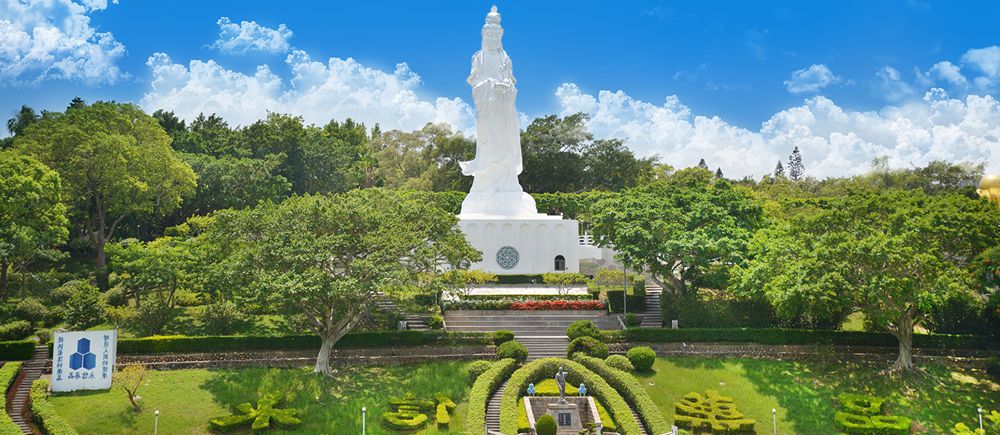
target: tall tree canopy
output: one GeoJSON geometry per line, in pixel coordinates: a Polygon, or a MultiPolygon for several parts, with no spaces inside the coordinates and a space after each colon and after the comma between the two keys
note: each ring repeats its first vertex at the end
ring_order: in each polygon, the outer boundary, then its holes
{"type": "Polygon", "coordinates": [[[958,293],[974,291],[978,286],[971,277],[969,262],[1000,239],[1000,211],[987,202],[955,194],[929,196],[918,190],[877,192],[868,190],[854,190],[843,196],[791,202],[789,206],[797,209],[789,219],[759,233],[750,246],[748,263],[736,269],[734,291],[753,297],[762,297],[771,302],[780,317],[812,319],[816,323],[837,324],[848,312],[859,309],[873,326],[891,333],[899,340],[899,355],[894,368],[913,369],[911,354],[913,328],[924,320],[932,308],[958,293]]]}
{"type": "Polygon", "coordinates": [[[106,267],[105,244],[113,238],[122,220],[131,215],[142,216],[152,219],[160,218],[180,206],[182,198],[194,193],[196,178],[190,166],[179,159],[170,147],[170,138],[153,118],[134,105],[109,102],[98,102],[89,106],[68,109],[66,113],[47,113],[15,138],[15,147],[45,163],[60,174],[64,191],[63,200],[72,207],[75,223],[83,229],[94,249],[99,281],[103,287],[106,267]]]}
{"type": "Polygon", "coordinates": [[[14,264],[22,272],[21,291],[24,296],[24,274],[27,264],[41,252],[65,241],[68,236],[66,208],[61,202],[61,188],[59,175],[36,159],[12,150],[0,151],[0,296],[7,297],[9,267],[14,264]]]}
{"type": "Polygon", "coordinates": [[[714,177],[711,171],[700,168],[689,168],[677,172],[664,179],[645,186],[627,190],[617,196],[604,199],[593,205],[592,229],[600,244],[613,246],[621,259],[629,266],[647,270],[655,281],[679,294],[687,294],[689,283],[704,276],[711,264],[728,264],[736,260],[735,255],[743,251],[753,232],[763,224],[763,205],[747,189],[733,185],[726,180],[714,177]]]}
{"type": "Polygon", "coordinates": [[[226,210],[215,214],[214,220],[199,238],[211,248],[213,261],[205,273],[220,275],[219,279],[237,292],[237,298],[275,307],[290,315],[304,317],[306,327],[321,338],[322,342],[315,368],[315,372],[331,374],[329,363],[330,350],[337,341],[362,321],[372,307],[371,302],[380,291],[391,295],[394,289],[416,281],[416,274],[436,273],[443,265],[466,266],[480,257],[457,227],[456,216],[425,201],[419,201],[395,192],[378,189],[365,189],[334,196],[294,196],[278,204],[266,203],[243,211],[226,210]]]}

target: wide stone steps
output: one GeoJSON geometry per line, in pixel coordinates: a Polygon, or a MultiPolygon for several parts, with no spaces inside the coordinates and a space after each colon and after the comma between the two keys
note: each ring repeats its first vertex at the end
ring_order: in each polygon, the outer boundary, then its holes
{"type": "Polygon", "coordinates": [[[564,335],[542,336],[521,336],[515,335],[515,339],[524,345],[528,350],[528,361],[531,361],[542,358],[557,357],[565,357],[569,343],[568,337],[564,335]]]}
{"type": "Polygon", "coordinates": [[[486,431],[492,433],[500,433],[500,404],[503,393],[505,391],[507,384],[506,379],[503,383],[490,399],[487,406],[486,415],[486,431]]]}
{"type": "Polygon", "coordinates": [[[567,327],[576,320],[591,320],[601,329],[621,329],[617,319],[600,310],[583,310],[579,311],[563,310],[549,311],[453,310],[445,312],[445,322],[448,330],[453,331],[480,332],[490,332],[500,330],[510,330],[519,336],[559,336],[564,335],[567,327]]]}
{"type": "Polygon", "coordinates": [[[630,410],[633,417],[638,425],[640,429],[640,433],[643,435],[649,435],[640,417],[634,407],[630,405],[630,410]]]}
{"type": "Polygon", "coordinates": [[[36,346],[32,358],[22,364],[19,376],[20,379],[16,382],[7,398],[10,404],[11,410],[9,414],[11,418],[24,434],[33,434],[30,419],[28,401],[30,393],[31,384],[42,376],[44,368],[48,358],[48,350],[46,346],[36,346]]]}

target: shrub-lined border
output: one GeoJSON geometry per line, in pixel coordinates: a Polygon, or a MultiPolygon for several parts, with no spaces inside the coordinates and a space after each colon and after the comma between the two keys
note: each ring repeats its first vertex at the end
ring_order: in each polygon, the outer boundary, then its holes
{"type": "MultiPolygon", "coordinates": [[[[287,335],[285,336],[159,336],[140,338],[122,338],[118,340],[117,354],[122,355],[136,355],[170,353],[188,353],[263,350],[317,350],[321,344],[320,337],[313,335],[287,335]]],[[[362,348],[437,345],[488,345],[492,343],[490,333],[431,331],[383,331],[381,332],[360,332],[347,334],[337,342],[334,348],[362,348]]],[[[49,355],[53,345],[49,342],[49,355]]]]}
{"type": "Polygon", "coordinates": [[[4,341],[0,342],[0,360],[7,361],[27,360],[32,358],[36,344],[33,340],[19,340],[17,341],[4,341]]]}
{"type": "Polygon", "coordinates": [[[491,367],[480,375],[476,380],[470,391],[468,398],[468,408],[465,426],[466,432],[473,434],[482,432],[485,424],[486,410],[490,397],[498,390],[503,383],[517,368],[517,362],[513,359],[502,359],[493,363],[491,367]]]}
{"type": "Polygon", "coordinates": [[[618,425],[619,432],[625,435],[641,435],[641,429],[631,413],[631,409],[621,395],[601,377],[581,364],[567,359],[559,358],[544,358],[527,363],[511,375],[501,400],[500,409],[500,431],[504,434],[517,434],[517,406],[519,397],[523,395],[528,383],[537,381],[550,376],[561,366],[567,370],[567,382],[573,384],[584,383],[587,387],[590,394],[605,405],[607,410],[618,425]]]}
{"type": "MultiPolygon", "coordinates": [[[[773,344],[817,344],[896,347],[899,343],[895,337],[887,333],[850,331],[790,329],[768,328],[728,328],[646,329],[633,328],[620,331],[603,331],[602,338],[607,342],[723,342],[773,344]]],[[[963,349],[986,349],[990,342],[989,337],[969,335],[926,334],[913,334],[913,348],[963,349]]]]}
{"type": "MultiPolygon", "coordinates": [[[[3,397],[0,397],[0,409],[6,410],[6,392],[14,382],[21,366],[21,362],[9,362],[0,367],[0,383],[3,387],[3,397]]],[[[13,421],[7,413],[0,413],[0,434],[20,434],[21,430],[13,421]]]]}
{"type": "Polygon", "coordinates": [[[46,435],[76,435],[77,433],[57,412],[55,408],[48,400],[48,393],[49,381],[45,379],[38,379],[32,383],[30,394],[30,404],[34,420],[41,432],[46,435]]]}
{"type": "Polygon", "coordinates": [[[671,432],[671,426],[665,419],[657,406],[635,377],[628,373],[610,366],[600,359],[591,357],[578,353],[574,359],[600,376],[619,392],[623,397],[637,412],[650,433],[659,434],[671,432]]]}

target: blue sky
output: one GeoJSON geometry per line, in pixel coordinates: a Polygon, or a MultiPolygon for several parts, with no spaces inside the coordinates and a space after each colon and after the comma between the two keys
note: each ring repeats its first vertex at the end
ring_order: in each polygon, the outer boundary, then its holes
{"type": "MultiPolygon", "coordinates": [[[[1000,85],[1000,31],[995,28],[1000,2],[891,1],[785,2],[553,2],[497,1],[506,31],[504,42],[519,80],[518,107],[526,120],[538,115],[584,111],[592,115],[591,130],[599,137],[620,137],[640,155],[656,154],[673,166],[689,166],[702,157],[731,176],[760,176],[797,146],[803,149],[808,173],[820,177],[859,173],[876,157],[886,156],[894,167],[908,167],[939,159],[987,164],[990,171],[1000,170],[1000,111],[996,98],[1000,85]]],[[[135,102],[150,111],[163,107],[189,119],[199,112],[218,112],[236,124],[250,123],[268,110],[295,113],[316,124],[349,116],[390,128],[414,129],[428,122],[446,122],[465,133],[474,134],[474,114],[465,80],[471,55],[479,48],[479,31],[491,1],[379,2],[120,1],[92,0],[0,1],[0,113],[5,119],[25,103],[39,109],[61,110],[73,96],[135,102]]]]}

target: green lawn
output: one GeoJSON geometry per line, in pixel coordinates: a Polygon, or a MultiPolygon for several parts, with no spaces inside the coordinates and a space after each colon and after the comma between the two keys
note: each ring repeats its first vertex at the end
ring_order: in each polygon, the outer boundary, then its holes
{"type": "Polygon", "coordinates": [[[956,422],[964,422],[970,426],[976,422],[976,408],[1000,409],[1000,385],[986,380],[985,373],[977,370],[953,369],[940,366],[926,366],[926,375],[903,379],[891,379],[881,374],[886,365],[786,362],[745,359],[718,359],[691,357],[677,358],[658,358],[652,374],[639,374],[638,377],[669,421],[673,420],[675,402],[688,392],[714,389],[734,398],[737,409],[757,421],[757,433],[771,433],[771,408],[777,408],[779,434],[827,434],[836,432],[833,421],[839,393],[854,392],[887,396],[890,414],[910,417],[917,422],[918,433],[947,433],[956,422]]]}
{"type": "MultiPolygon", "coordinates": [[[[273,432],[306,434],[325,433],[361,433],[361,406],[368,409],[368,434],[392,433],[380,427],[381,413],[388,409],[388,398],[409,391],[426,398],[439,391],[449,395],[459,405],[452,417],[454,427],[463,425],[466,406],[464,402],[469,389],[464,362],[451,361],[398,366],[353,368],[341,369],[333,379],[313,375],[310,369],[278,369],[256,368],[205,370],[201,369],[149,372],[146,383],[139,391],[144,407],[140,413],[132,412],[126,396],[122,391],[80,392],[53,396],[51,400],[60,414],[82,434],[152,434],[154,409],[160,409],[159,433],[178,434],[209,434],[207,420],[212,417],[228,415],[233,407],[241,402],[254,401],[258,393],[278,391],[288,394],[282,406],[300,409],[303,425],[295,430],[273,432]]],[[[432,416],[426,429],[418,433],[424,435],[444,433],[434,427],[432,416]]]]}

